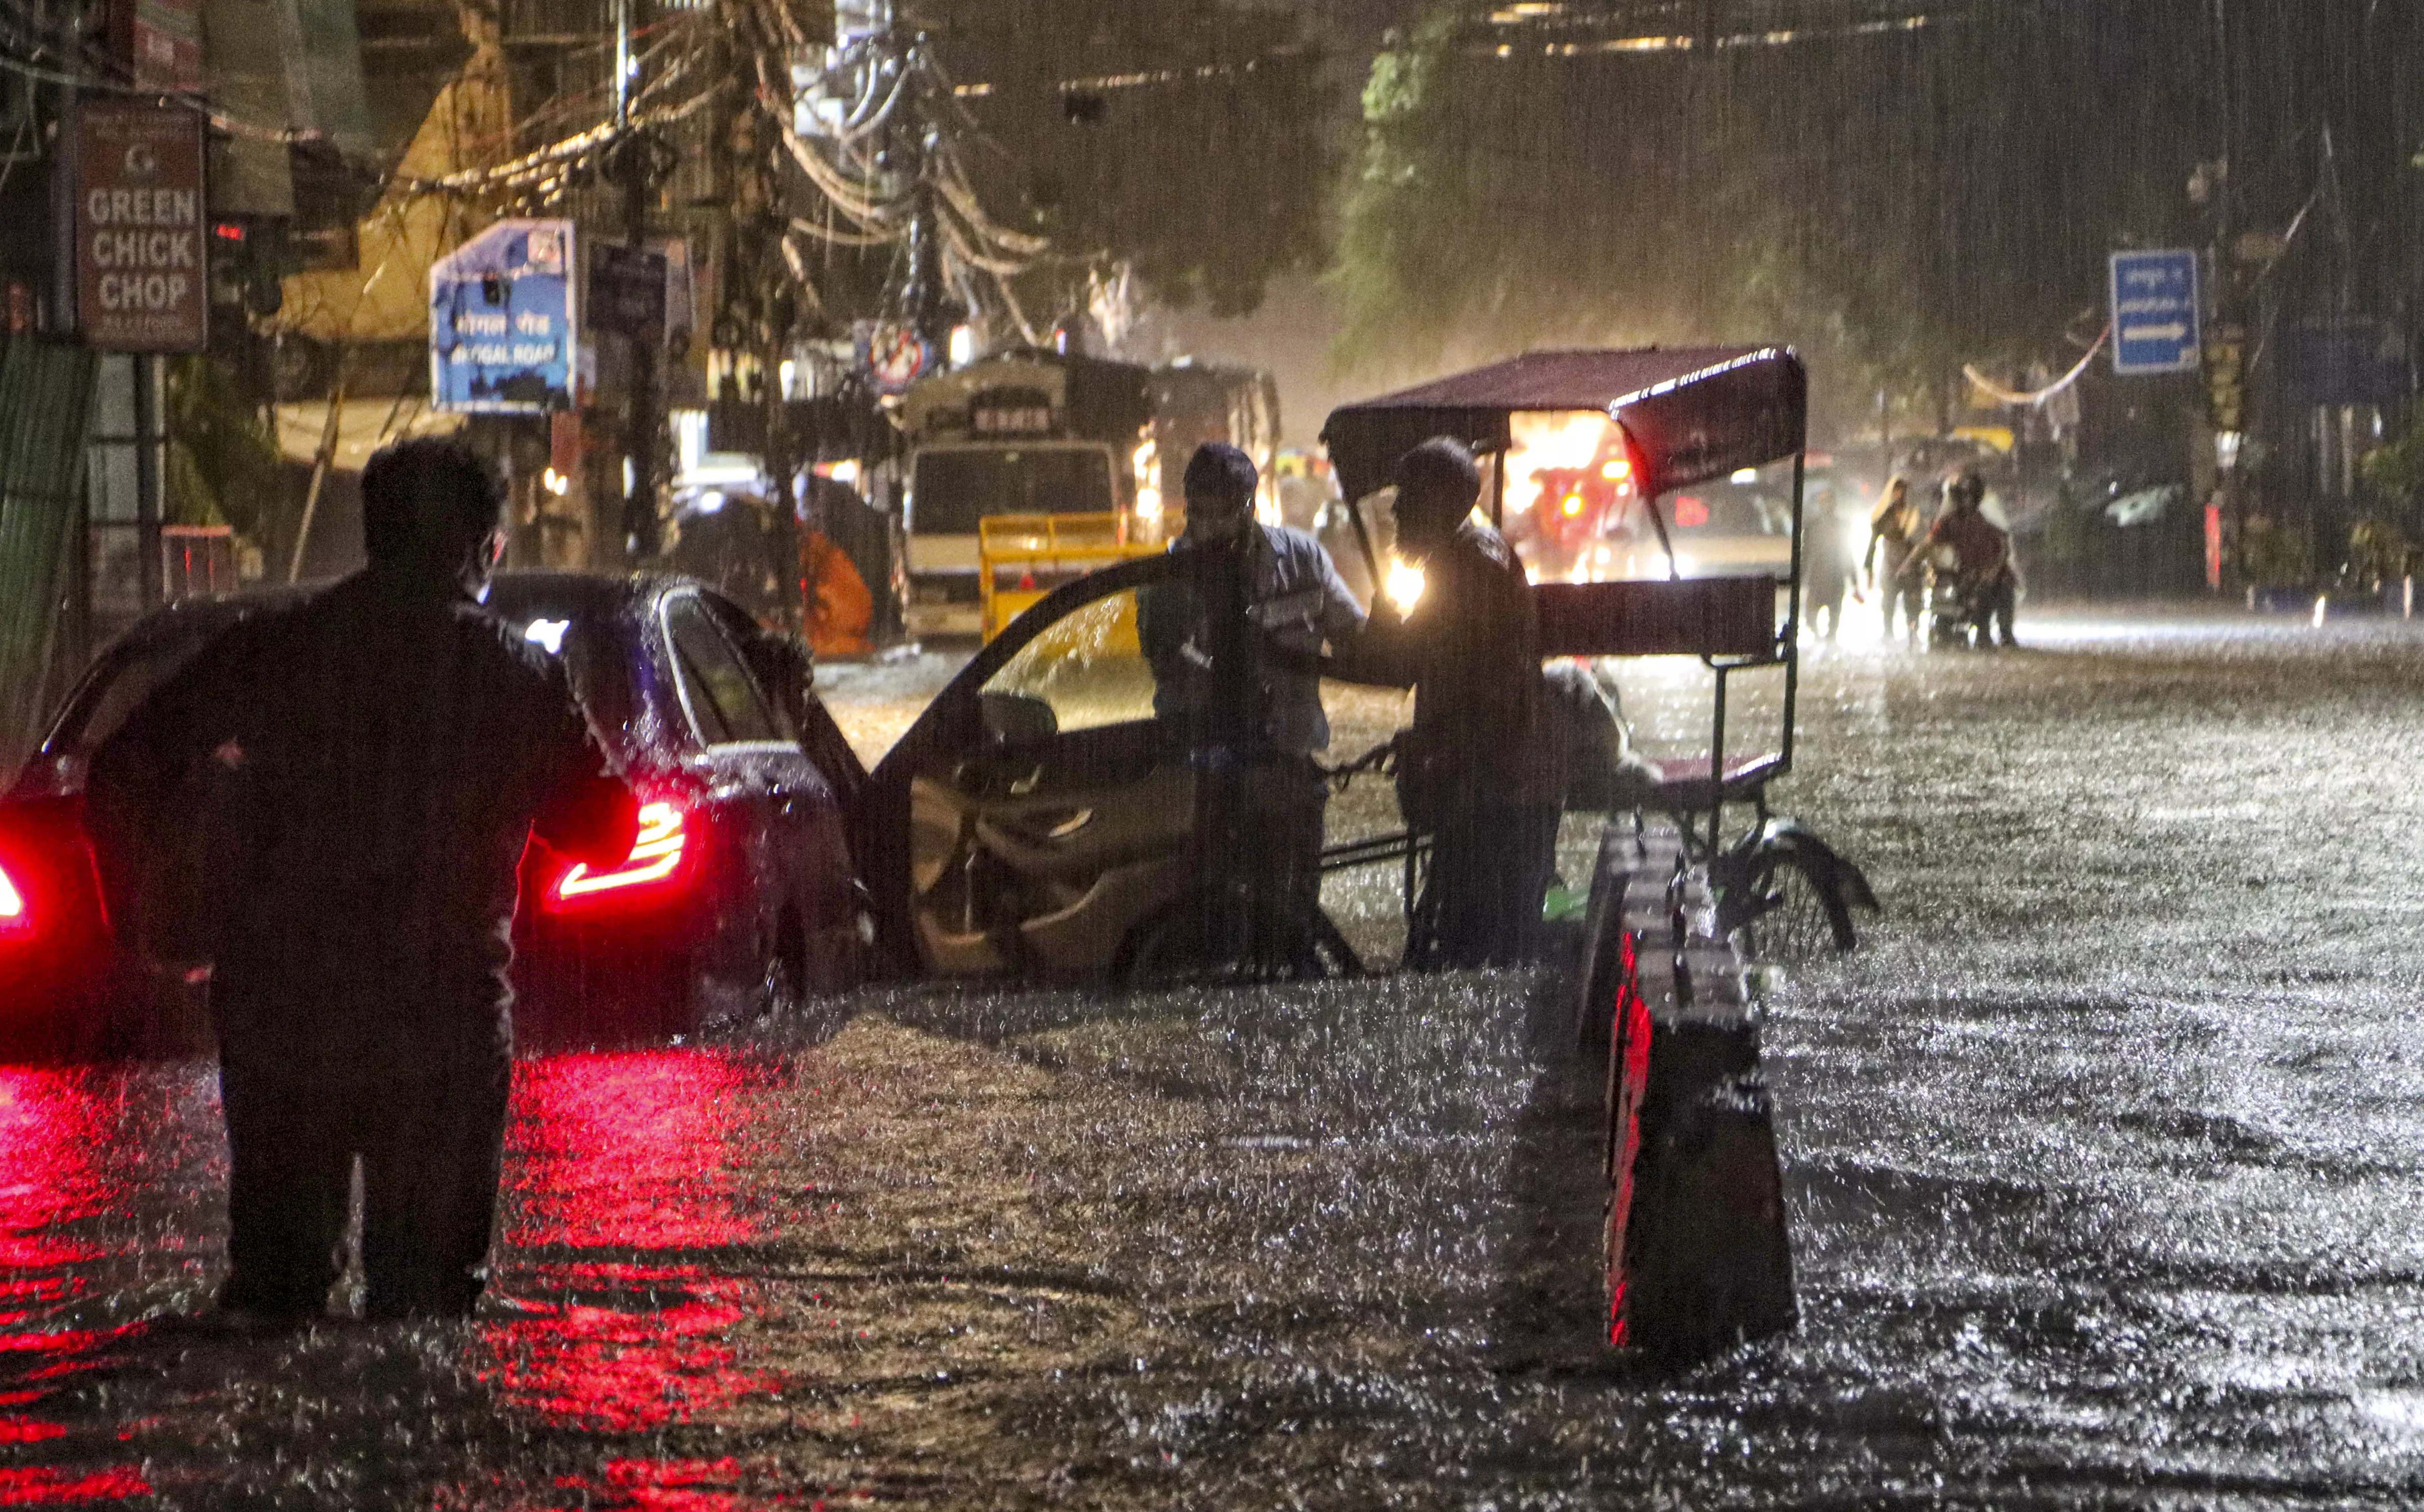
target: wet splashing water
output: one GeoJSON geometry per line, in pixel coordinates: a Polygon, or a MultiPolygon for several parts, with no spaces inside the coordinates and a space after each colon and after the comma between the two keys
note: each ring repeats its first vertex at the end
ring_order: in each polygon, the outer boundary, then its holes
{"type": "Polygon", "coordinates": [[[780,1023],[698,1046],[527,1061],[515,1090],[501,1288],[525,1310],[466,1329],[329,1326],[300,1336],[237,1339],[169,1325],[215,1277],[223,1164],[207,1067],[0,1074],[0,1505],[129,1502],[182,1506],[748,1507],[883,1503],[963,1506],[2405,1506],[2424,1498],[2424,1105],[2415,867],[2424,804],[2397,758],[2424,715],[2423,640],[2402,626],[2292,628],[2239,620],[2038,620],[2017,657],[1831,651],[1809,668],[1802,773],[1778,798],[1867,865],[1890,910],[1860,956],[1784,986],[1768,1023],[1805,1317],[1796,1335],[1662,1378],[1592,1345],[1595,1138],[1586,1091],[1562,1075],[1556,983],[1523,974],[1144,996],[939,989],[869,993],[835,1038],[780,1023]]]}

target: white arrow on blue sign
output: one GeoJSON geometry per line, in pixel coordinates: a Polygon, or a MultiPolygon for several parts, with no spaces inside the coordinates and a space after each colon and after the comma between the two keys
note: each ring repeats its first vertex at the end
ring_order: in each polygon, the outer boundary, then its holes
{"type": "Polygon", "coordinates": [[[2196,372],[2201,364],[2201,312],[2198,255],[2190,250],[2116,252],[2111,257],[2111,300],[2113,329],[2113,372],[2120,376],[2157,375],[2196,372]]]}

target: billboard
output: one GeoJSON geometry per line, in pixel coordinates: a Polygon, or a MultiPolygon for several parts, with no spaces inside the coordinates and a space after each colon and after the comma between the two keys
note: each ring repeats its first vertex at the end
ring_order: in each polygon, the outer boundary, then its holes
{"type": "Polygon", "coordinates": [[[157,353],[200,350],[207,337],[202,120],[188,109],[124,99],[83,102],[76,117],[76,250],[79,325],[86,343],[104,350],[157,353]]]}
{"type": "Polygon", "coordinates": [[[481,413],[534,413],[567,408],[573,402],[576,346],[573,222],[561,219],[511,219],[498,222],[435,263],[430,278],[431,405],[439,410],[481,413]]]}

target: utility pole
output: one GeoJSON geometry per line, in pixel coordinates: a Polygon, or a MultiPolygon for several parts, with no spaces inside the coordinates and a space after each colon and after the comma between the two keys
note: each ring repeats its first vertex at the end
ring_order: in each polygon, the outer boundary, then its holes
{"type": "Polygon", "coordinates": [[[2197,442],[2206,454],[2195,459],[2197,474],[2213,469],[2212,528],[2222,539],[2218,561],[2235,576],[2244,577],[2244,507],[2238,476],[2246,426],[2244,391],[2245,328],[2240,308],[2230,177],[2235,120],[2229,0],[2211,0],[2212,61],[2217,119],[2215,167],[2210,176],[2200,168],[2197,178],[2208,183],[2214,240],[2209,256],[2212,326],[2202,373],[2205,424],[2196,427],[2197,442]]]}
{"type": "MultiPolygon", "coordinates": [[[[925,112],[912,109],[907,128],[916,145],[908,159],[915,177],[913,217],[909,225],[910,283],[906,304],[912,331],[930,352],[942,353],[948,351],[950,321],[943,288],[942,249],[935,207],[936,193],[929,168],[938,144],[938,129],[925,119],[925,112]]],[[[914,95],[903,107],[915,106],[914,95]]]]}
{"type": "Polygon", "coordinates": [[[789,101],[759,101],[754,65],[758,52],[783,46],[781,40],[759,34],[758,18],[748,6],[728,5],[714,34],[712,76],[729,83],[720,93],[709,139],[713,160],[713,200],[720,210],[712,283],[716,306],[709,323],[714,347],[728,355],[731,362],[711,399],[721,412],[732,416],[746,405],[757,409],[758,447],[773,509],[773,568],[785,586],[781,613],[787,628],[797,629],[805,607],[797,522],[796,477],[799,467],[781,372],[802,316],[801,283],[782,250],[788,227],[783,186],[773,166],[779,122],[770,119],[771,109],[789,109],[789,101]],[[753,393],[743,382],[743,358],[755,360],[757,387],[753,393]]]}
{"type": "MultiPolygon", "coordinates": [[[[664,339],[664,326],[653,329],[642,327],[626,332],[631,360],[623,420],[623,454],[628,470],[623,487],[623,553],[630,561],[657,556],[657,342],[664,339]]],[[[630,0],[615,0],[614,7],[614,125],[615,129],[615,170],[623,181],[623,241],[634,253],[647,250],[647,195],[656,172],[648,142],[630,127],[630,87],[637,63],[630,50],[630,0]]]]}
{"type": "Polygon", "coordinates": [[[161,607],[165,597],[162,544],[165,433],[162,392],[164,360],[158,354],[146,352],[131,356],[136,491],[136,535],[139,557],[137,572],[139,608],[146,613],[161,607]]]}
{"type": "MultiPolygon", "coordinates": [[[[931,354],[948,354],[951,328],[962,313],[946,287],[934,165],[942,148],[942,112],[929,108],[920,80],[911,79],[901,101],[885,158],[908,180],[911,215],[906,230],[908,271],[901,310],[905,325],[931,354]]],[[[889,36],[890,49],[903,73],[915,73],[929,39],[915,30],[903,36],[897,21],[889,36]]]]}

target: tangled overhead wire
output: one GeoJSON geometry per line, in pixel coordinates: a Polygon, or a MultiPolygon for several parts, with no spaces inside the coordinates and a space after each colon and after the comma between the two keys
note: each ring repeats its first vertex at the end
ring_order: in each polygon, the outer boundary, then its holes
{"type": "MultiPolygon", "coordinates": [[[[785,254],[796,266],[805,263],[805,240],[852,248],[903,244],[923,216],[940,242],[943,283],[967,294],[989,286],[1003,315],[1030,344],[1041,339],[1020,304],[1013,281],[1050,251],[1049,240],[1002,225],[986,210],[962,158],[959,142],[976,127],[956,99],[954,88],[922,34],[892,30],[857,39],[832,53],[825,68],[813,73],[785,70],[769,47],[756,48],[757,103],[775,131],[783,151],[821,197],[826,214],[820,218],[790,217],[785,254]]],[[[742,29],[764,34],[784,30],[790,18],[783,0],[729,0],[736,8],[774,14],[742,29]]]]}
{"type": "MultiPolygon", "coordinates": [[[[479,198],[511,213],[536,214],[559,205],[581,183],[615,176],[627,138],[666,140],[674,128],[738,91],[765,130],[757,135],[812,190],[812,205],[787,207],[779,220],[782,262],[805,281],[815,249],[906,247],[917,236],[931,236],[942,259],[938,282],[972,307],[988,306],[1030,342],[1039,341],[1013,284],[1050,253],[1049,240],[1003,224],[987,208],[963,158],[961,144],[979,131],[922,34],[894,27],[829,48],[815,38],[792,0],[721,0],[710,8],[668,18],[636,62],[640,81],[626,125],[603,119],[499,163],[425,180],[390,179],[394,192],[479,198]]],[[[606,114],[603,95],[582,103],[606,114]]],[[[550,109],[561,116],[571,102],[559,100],[550,109]]]]}

